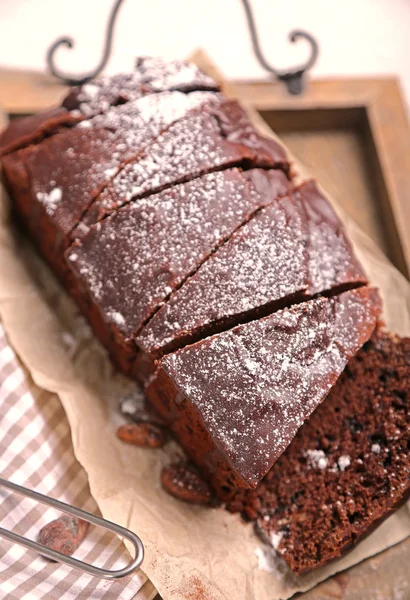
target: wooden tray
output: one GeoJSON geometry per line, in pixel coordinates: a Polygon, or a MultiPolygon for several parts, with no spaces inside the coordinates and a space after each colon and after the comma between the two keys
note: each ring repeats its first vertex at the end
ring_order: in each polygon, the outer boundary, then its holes
{"type": "MultiPolygon", "coordinates": [[[[288,95],[282,84],[255,82],[234,82],[241,98],[255,106],[269,124],[280,136],[295,155],[378,244],[407,278],[410,273],[410,238],[405,231],[410,223],[410,129],[398,81],[392,78],[366,79],[337,79],[310,82],[302,97],[293,97],[288,95]]],[[[410,538],[400,544],[328,580],[303,596],[303,600],[372,600],[376,599],[393,600],[410,598],[410,538]]],[[[12,116],[32,113],[54,105],[65,95],[66,89],[46,76],[33,73],[0,70],[0,106],[12,116]]]]}

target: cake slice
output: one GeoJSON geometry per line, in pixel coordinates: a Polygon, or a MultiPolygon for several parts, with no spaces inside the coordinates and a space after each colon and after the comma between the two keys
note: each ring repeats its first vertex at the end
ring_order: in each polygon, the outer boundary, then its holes
{"type": "MultiPolygon", "coordinates": [[[[320,193],[315,182],[309,181],[288,195],[262,209],[209,258],[171,297],[142,330],[136,341],[142,351],[138,359],[140,379],[145,380],[154,369],[154,360],[171,351],[244,321],[261,317],[285,306],[311,298],[317,294],[334,293],[365,284],[367,279],[353,252],[342,225],[326,198],[320,193]]],[[[244,174],[257,187],[264,181],[259,171],[251,171],[244,174]]]]}
{"type": "Polygon", "coordinates": [[[272,544],[294,572],[304,574],[340,556],[367,535],[410,496],[410,339],[393,337],[379,331],[371,339],[349,363],[324,403],[320,405],[299,431],[289,447],[274,465],[256,489],[238,493],[226,508],[232,511],[242,511],[245,517],[256,521],[257,530],[264,540],[272,544]]]}
{"type": "Polygon", "coordinates": [[[78,286],[77,290],[72,289],[90,320],[99,338],[110,350],[112,356],[121,369],[129,374],[133,370],[137,348],[133,339],[145,322],[180,284],[244,222],[257,210],[273,200],[272,190],[276,188],[276,193],[286,193],[289,183],[282,171],[271,171],[270,180],[276,179],[276,187],[269,187],[271,193],[261,196],[237,168],[224,171],[212,173],[152,196],[131,202],[93,227],[87,235],[67,251],[67,260],[78,286]]]}
{"type": "Polygon", "coordinates": [[[325,397],[345,367],[348,361],[371,336],[381,309],[378,291],[365,287],[345,292],[332,298],[320,298],[282,310],[260,320],[241,325],[186,347],[166,356],[159,361],[157,370],[146,390],[149,399],[162,418],[166,421],[189,456],[207,475],[221,498],[228,497],[236,487],[255,487],[289,444],[302,424],[325,397]]]}
{"type": "MultiPolygon", "coordinates": [[[[195,92],[189,95],[178,92],[164,92],[113,108],[89,121],[83,121],[75,127],[46,139],[40,143],[5,156],[2,160],[5,181],[21,219],[26,225],[41,251],[61,279],[65,281],[67,275],[63,255],[71,240],[70,235],[93,200],[118,172],[124,162],[135,157],[156,137],[172,123],[204,103],[217,102],[216,95],[205,92],[195,92]]],[[[75,235],[80,236],[81,232],[77,227],[75,235]]]]}
{"type": "Polygon", "coordinates": [[[61,106],[35,115],[13,120],[8,127],[0,136],[0,156],[40,141],[45,137],[53,134],[82,120],[91,118],[99,114],[106,113],[110,108],[137,100],[143,96],[166,91],[180,91],[184,93],[196,91],[216,91],[220,89],[218,84],[194,65],[185,61],[166,61],[150,57],[139,57],[136,62],[136,69],[133,73],[121,74],[101,78],[81,86],[73,87],[61,106]]]}
{"type": "MultiPolygon", "coordinates": [[[[219,103],[215,102],[192,112],[172,125],[151,144],[147,145],[138,159],[127,164],[109,184],[101,195],[93,202],[81,221],[79,228],[80,232],[101,220],[118,208],[133,199],[157,192],[173,185],[187,181],[204,174],[234,166],[272,168],[282,169],[288,175],[291,166],[284,150],[276,141],[263,138],[253,128],[244,110],[236,101],[226,100],[219,103]]],[[[73,237],[77,236],[74,230],[73,237]]]]}

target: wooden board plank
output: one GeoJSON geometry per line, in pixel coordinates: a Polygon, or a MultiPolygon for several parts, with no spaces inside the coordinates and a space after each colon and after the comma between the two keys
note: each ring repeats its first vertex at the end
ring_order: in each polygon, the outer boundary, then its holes
{"type": "Polygon", "coordinates": [[[68,88],[57,83],[55,79],[43,74],[35,72],[4,69],[0,69],[0,105],[2,109],[11,114],[28,114],[36,112],[58,105],[67,93],[68,88]]]}

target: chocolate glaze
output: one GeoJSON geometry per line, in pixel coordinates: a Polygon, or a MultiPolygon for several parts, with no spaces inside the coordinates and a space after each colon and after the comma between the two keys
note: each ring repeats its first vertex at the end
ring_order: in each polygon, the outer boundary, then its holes
{"type": "MultiPolygon", "coordinates": [[[[316,295],[358,286],[367,283],[367,279],[354,254],[341,224],[330,204],[319,191],[314,181],[309,181],[288,195],[264,208],[242,227],[185,282],[142,330],[136,341],[147,356],[140,356],[141,380],[152,372],[155,359],[184,345],[247,320],[253,319],[298,301],[303,301],[316,295]]],[[[281,190],[264,190],[272,172],[252,170],[243,174],[264,194],[270,193],[274,199],[281,190]]]]}
{"type": "MultiPolygon", "coordinates": [[[[212,173],[149,197],[133,201],[93,227],[87,235],[67,252],[67,260],[81,288],[79,297],[100,337],[111,349],[112,354],[123,370],[130,371],[137,349],[132,338],[166,298],[177,287],[246,220],[258,209],[271,201],[272,197],[262,196],[251,187],[247,178],[237,168],[220,172],[212,173]],[[112,331],[115,336],[115,343],[109,340],[112,331]]],[[[286,189],[287,181],[282,173],[275,171],[276,176],[281,178],[282,189],[286,189]]]]}
{"type": "Polygon", "coordinates": [[[187,453],[208,475],[212,483],[222,497],[230,494],[233,487],[254,487],[286,448],[302,424],[325,397],[350,359],[371,336],[381,309],[381,302],[376,289],[361,288],[343,293],[333,298],[319,298],[278,312],[260,320],[241,325],[165,356],[158,364],[158,369],[147,389],[147,394],[154,407],[166,421],[187,453]]]}
{"type": "Polygon", "coordinates": [[[25,117],[13,119],[5,130],[0,135],[0,157],[6,154],[29,145],[40,141],[44,138],[66,127],[72,126],[82,119],[81,114],[71,113],[61,106],[47,111],[25,117]]]}
{"type": "Polygon", "coordinates": [[[255,132],[245,112],[235,100],[222,100],[211,104],[202,105],[200,109],[194,110],[173,124],[146,147],[137,160],[127,164],[109,184],[101,195],[93,202],[81,221],[81,227],[88,227],[102,219],[118,208],[131,200],[166,188],[210,172],[235,166],[272,168],[281,169],[288,174],[290,170],[289,161],[283,148],[273,140],[266,140],[255,132]]]}

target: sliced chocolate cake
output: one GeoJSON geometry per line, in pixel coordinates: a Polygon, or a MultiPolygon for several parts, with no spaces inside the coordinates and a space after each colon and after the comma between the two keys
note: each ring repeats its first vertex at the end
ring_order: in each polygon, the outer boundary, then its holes
{"type": "MultiPolygon", "coordinates": [[[[77,294],[78,299],[97,333],[123,371],[130,373],[133,369],[137,349],[133,338],[162,302],[222,244],[241,225],[256,211],[272,201],[272,193],[261,196],[237,168],[207,175],[149,197],[133,201],[93,227],[81,241],[73,245],[67,253],[67,261],[78,284],[77,294]]],[[[282,171],[272,171],[269,177],[276,180],[276,193],[286,193],[289,183],[282,171]]]]}
{"type": "Polygon", "coordinates": [[[256,489],[239,492],[227,506],[230,511],[241,511],[247,519],[256,520],[258,531],[264,540],[272,544],[294,572],[304,574],[340,556],[368,534],[410,496],[410,338],[398,339],[378,331],[348,365],[326,399],[299,431],[289,447],[274,465],[256,489]]]}
{"type": "MultiPolygon", "coordinates": [[[[182,61],[169,62],[148,58],[138,59],[135,73],[99,79],[73,89],[58,108],[13,122],[0,136],[3,176],[18,215],[38,247],[90,321],[95,332],[121,371],[144,382],[151,405],[207,479],[202,481],[203,501],[210,502],[209,484],[232,512],[238,511],[254,522],[260,535],[274,545],[293,571],[302,574],[335,559],[369,532],[410,494],[410,341],[375,331],[382,308],[379,293],[370,287],[338,217],[312,180],[294,188],[292,168],[285,150],[275,141],[259,134],[238,102],[224,98],[217,83],[194,66],[182,61]]],[[[185,484],[171,473],[173,487],[185,484]]]]}
{"type": "MultiPolygon", "coordinates": [[[[138,359],[141,380],[147,378],[154,368],[154,361],[166,353],[242,322],[260,317],[297,302],[311,298],[317,294],[336,293],[368,283],[366,277],[352,250],[341,223],[329,203],[319,191],[312,180],[261,210],[209,258],[170,298],[143,329],[136,341],[142,352],[138,359]]],[[[252,170],[243,174],[257,187],[261,185],[261,171],[252,170]]]]}
{"type": "Polygon", "coordinates": [[[166,356],[159,361],[158,368],[147,388],[147,395],[157,411],[164,418],[187,453],[206,473],[221,497],[229,497],[235,487],[255,487],[289,444],[299,428],[328,393],[349,360],[369,338],[374,330],[381,307],[377,290],[364,287],[357,290],[348,291],[332,298],[321,298],[297,305],[208,338],[166,356]]]}

